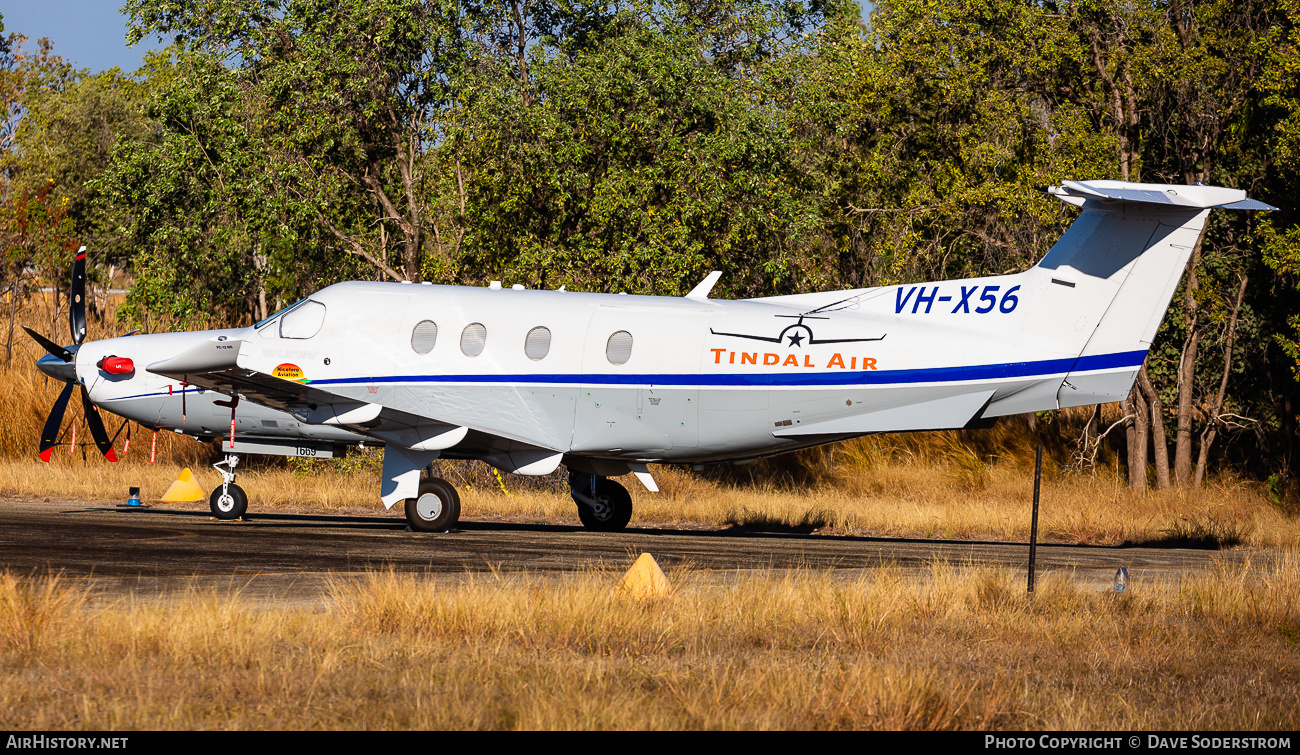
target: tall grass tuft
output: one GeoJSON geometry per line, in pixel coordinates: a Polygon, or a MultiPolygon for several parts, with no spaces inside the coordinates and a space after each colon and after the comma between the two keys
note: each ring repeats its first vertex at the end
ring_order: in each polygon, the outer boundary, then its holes
{"type": "Polygon", "coordinates": [[[1156,536],[1126,543],[1131,546],[1212,549],[1233,548],[1246,542],[1253,527],[1252,523],[1230,521],[1208,514],[1198,514],[1179,517],[1172,525],[1161,530],[1156,536]]]}
{"type": "Polygon", "coordinates": [[[26,658],[36,657],[42,650],[57,644],[57,639],[66,632],[86,603],[87,595],[83,588],[66,583],[59,574],[23,579],[5,570],[0,573],[0,641],[5,649],[26,658]]]}

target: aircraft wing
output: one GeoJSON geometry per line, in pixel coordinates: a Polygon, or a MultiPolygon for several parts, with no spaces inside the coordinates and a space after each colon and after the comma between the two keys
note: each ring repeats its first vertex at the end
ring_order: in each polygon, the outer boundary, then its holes
{"type": "Polygon", "coordinates": [[[350,398],[311,384],[282,378],[240,365],[239,354],[242,341],[221,336],[197,345],[171,358],[147,366],[150,372],[227,394],[237,394],[244,399],[289,413],[304,423],[341,426],[384,442],[423,452],[440,451],[461,445],[469,454],[509,471],[546,474],[558,464],[560,451],[543,446],[526,438],[510,437],[496,431],[350,398]],[[550,466],[545,472],[532,471],[529,466],[541,463],[538,468],[550,466]]]}

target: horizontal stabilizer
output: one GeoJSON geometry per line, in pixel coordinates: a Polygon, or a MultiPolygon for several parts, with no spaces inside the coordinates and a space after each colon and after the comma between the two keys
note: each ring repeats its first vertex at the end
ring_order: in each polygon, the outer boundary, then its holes
{"type": "Polygon", "coordinates": [[[1078,206],[1090,201],[1103,204],[1118,202],[1125,202],[1178,208],[1201,209],[1216,208],[1246,210],[1276,210],[1277,208],[1259,201],[1248,199],[1244,190],[1205,185],[1181,186],[1135,183],[1109,180],[1082,181],[1065,181],[1059,186],[1048,187],[1047,192],[1066,202],[1078,206]]]}
{"type": "Polygon", "coordinates": [[[1280,208],[1250,198],[1230,204],[1220,206],[1220,209],[1237,210],[1252,210],[1275,211],[1280,208]]]}

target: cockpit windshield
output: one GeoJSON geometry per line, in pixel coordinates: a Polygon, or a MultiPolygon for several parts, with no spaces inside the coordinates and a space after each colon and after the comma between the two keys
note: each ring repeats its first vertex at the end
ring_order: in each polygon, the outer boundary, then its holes
{"type": "Polygon", "coordinates": [[[259,330],[266,325],[270,323],[280,316],[289,312],[311,300],[309,299],[302,299],[272,314],[266,318],[254,324],[253,326],[255,330],[259,330]]]}

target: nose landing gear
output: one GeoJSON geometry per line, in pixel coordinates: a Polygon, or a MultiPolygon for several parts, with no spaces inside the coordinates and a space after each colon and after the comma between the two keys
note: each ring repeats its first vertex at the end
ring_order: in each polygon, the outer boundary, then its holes
{"type": "Polygon", "coordinates": [[[223,481],[221,485],[214,489],[210,497],[210,509],[213,516],[221,520],[235,520],[240,518],[246,513],[248,502],[247,495],[235,482],[236,474],[234,470],[238,463],[238,455],[229,453],[224,460],[213,465],[221,476],[223,481]]]}
{"type": "Polygon", "coordinates": [[[621,484],[602,476],[570,471],[569,480],[572,496],[578,508],[579,517],[584,527],[590,530],[602,532],[614,532],[623,530],[631,519],[632,505],[630,494],[621,484]]]}

